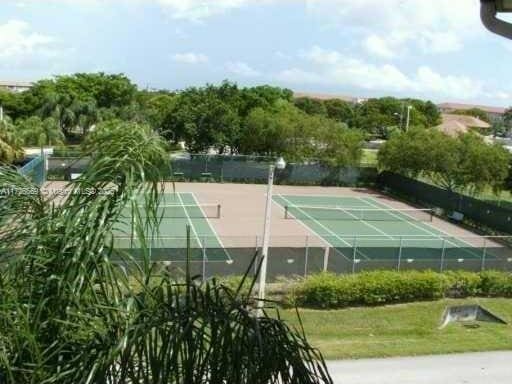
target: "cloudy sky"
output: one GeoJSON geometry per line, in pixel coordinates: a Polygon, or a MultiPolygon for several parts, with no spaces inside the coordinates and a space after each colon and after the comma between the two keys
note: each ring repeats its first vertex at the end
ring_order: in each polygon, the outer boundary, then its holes
{"type": "Polygon", "coordinates": [[[479,19],[479,0],[159,0],[2,0],[0,11],[0,80],[33,80],[57,74],[87,71],[124,72],[142,87],[175,89],[230,79],[242,85],[270,84],[288,87],[294,90],[344,94],[363,97],[389,95],[428,98],[438,101],[459,101],[508,106],[512,104],[512,42],[486,32],[479,19]]]}

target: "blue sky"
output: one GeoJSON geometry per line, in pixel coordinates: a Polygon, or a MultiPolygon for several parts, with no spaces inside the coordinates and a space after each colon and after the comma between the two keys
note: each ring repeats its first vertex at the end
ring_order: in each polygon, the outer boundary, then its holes
{"type": "Polygon", "coordinates": [[[484,29],[479,20],[479,0],[144,0],[2,0],[0,15],[0,80],[35,80],[57,74],[87,71],[124,72],[142,87],[175,89],[230,79],[242,85],[270,84],[287,87],[293,90],[342,94],[364,97],[389,95],[427,98],[437,101],[455,101],[508,106],[512,104],[512,42],[493,35],[484,29]]]}

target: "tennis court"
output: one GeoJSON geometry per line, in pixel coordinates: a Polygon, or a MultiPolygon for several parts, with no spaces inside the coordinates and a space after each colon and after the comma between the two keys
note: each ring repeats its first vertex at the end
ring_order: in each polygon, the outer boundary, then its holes
{"type": "MultiPolygon", "coordinates": [[[[430,210],[417,209],[373,190],[337,187],[284,186],[276,185],[274,189],[271,230],[269,241],[269,278],[296,275],[305,276],[323,271],[346,273],[378,269],[457,270],[512,269],[512,238],[479,235],[454,223],[441,219],[430,210]]],[[[163,261],[169,271],[179,273],[186,267],[187,250],[186,225],[191,226],[191,267],[194,274],[206,276],[240,275],[245,273],[256,252],[261,250],[263,243],[263,227],[265,215],[266,185],[204,183],[165,184],[165,192],[157,211],[160,222],[158,234],[146,234],[147,245],[132,231],[134,214],[128,207],[114,230],[114,240],[116,248],[135,256],[150,255],[152,261],[163,261]]],[[[65,183],[52,182],[45,186],[50,190],[65,188],[65,183]]],[[[142,199],[137,203],[142,216],[146,215],[142,199]]]]}
{"type": "MultiPolygon", "coordinates": [[[[190,240],[191,256],[192,260],[227,261],[231,259],[227,250],[218,236],[210,220],[220,219],[221,215],[221,204],[200,204],[194,193],[166,193],[154,211],[159,220],[159,233],[152,235],[147,235],[152,260],[185,260],[187,247],[186,230],[188,224],[191,229],[190,240]]],[[[147,215],[140,199],[138,210],[128,207],[122,215],[123,219],[119,222],[115,232],[115,245],[117,249],[132,250],[135,255],[142,248],[142,244],[132,229],[134,220],[139,216],[143,218],[147,215]]]]}
{"type": "Polygon", "coordinates": [[[288,195],[280,194],[274,196],[274,201],[284,209],[286,219],[297,220],[333,247],[337,255],[356,262],[403,259],[405,264],[417,261],[438,260],[454,261],[460,263],[475,262],[479,265],[484,257],[488,259],[495,257],[485,238],[465,239],[454,237],[438,229],[432,224],[433,212],[427,209],[395,209],[371,197],[351,197],[300,195],[288,195]]]}

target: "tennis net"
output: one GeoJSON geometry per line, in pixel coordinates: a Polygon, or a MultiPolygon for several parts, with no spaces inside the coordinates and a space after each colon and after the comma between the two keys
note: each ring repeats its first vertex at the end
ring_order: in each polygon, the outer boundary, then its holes
{"type": "Polygon", "coordinates": [[[425,222],[432,221],[433,217],[433,210],[429,209],[395,209],[373,208],[346,208],[338,206],[311,206],[289,205],[285,207],[285,219],[315,220],[335,220],[358,221],[412,221],[425,222]]]}
{"type": "MultiPolygon", "coordinates": [[[[198,205],[159,205],[156,209],[156,218],[212,218],[219,219],[221,216],[221,204],[200,204],[198,205]]],[[[131,207],[126,208],[123,212],[123,217],[130,217],[139,215],[144,218],[149,216],[149,213],[144,206],[138,206],[135,213],[131,207]]]]}

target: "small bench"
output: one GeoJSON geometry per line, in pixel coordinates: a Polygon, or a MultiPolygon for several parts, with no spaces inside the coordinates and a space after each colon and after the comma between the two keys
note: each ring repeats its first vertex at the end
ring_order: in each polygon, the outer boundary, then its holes
{"type": "Polygon", "coordinates": [[[448,218],[454,221],[458,222],[462,222],[464,218],[464,214],[460,212],[454,211],[452,213],[448,215],[448,218]]]}
{"type": "Polygon", "coordinates": [[[185,177],[183,172],[173,172],[172,179],[174,181],[184,181],[185,177]]]}
{"type": "Polygon", "coordinates": [[[201,173],[201,181],[204,182],[208,182],[212,181],[212,173],[210,172],[205,172],[201,173]]]}

